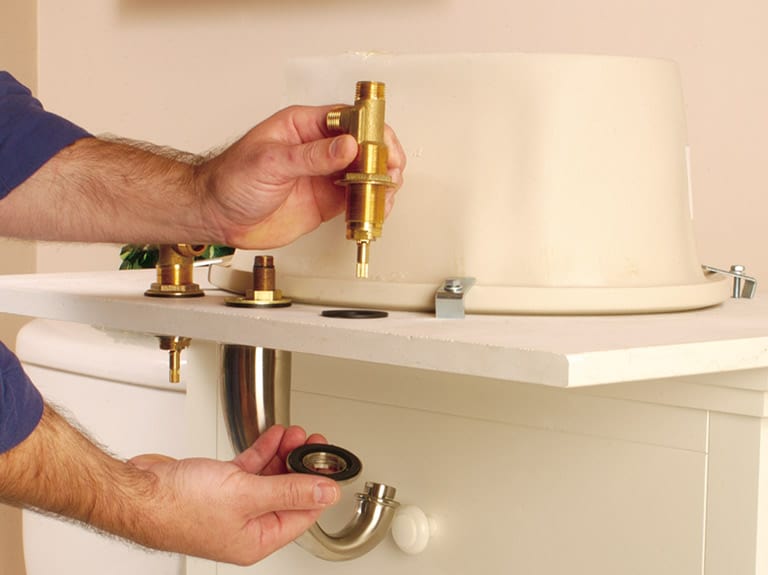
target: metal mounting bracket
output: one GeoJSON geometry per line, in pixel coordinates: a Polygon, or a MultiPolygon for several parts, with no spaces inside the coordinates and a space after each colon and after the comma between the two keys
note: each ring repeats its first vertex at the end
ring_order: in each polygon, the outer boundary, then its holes
{"type": "Polygon", "coordinates": [[[757,279],[745,274],[745,267],[741,265],[732,265],[729,270],[724,270],[703,264],[703,269],[709,272],[730,276],[733,278],[733,283],[732,298],[745,298],[750,299],[754,297],[756,291],[757,279]]]}
{"type": "Polygon", "coordinates": [[[475,278],[471,277],[447,278],[437,290],[435,294],[435,314],[437,319],[463,319],[465,316],[464,301],[464,297],[475,283],[475,278]]]}

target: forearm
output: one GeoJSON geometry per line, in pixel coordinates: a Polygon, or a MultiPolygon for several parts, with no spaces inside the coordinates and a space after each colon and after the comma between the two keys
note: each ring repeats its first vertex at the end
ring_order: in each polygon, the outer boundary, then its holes
{"type": "Polygon", "coordinates": [[[288,452],[306,439],[306,434],[297,427],[287,431],[277,426],[264,433],[251,448],[235,461],[225,462],[208,459],[175,459],[157,455],[143,455],[126,462],[112,458],[47,406],[42,421],[30,436],[11,450],[0,455],[0,501],[47,511],[74,519],[148,547],[244,565],[254,563],[297,537],[316,521],[322,510],[338,500],[339,487],[329,479],[299,474],[285,474],[284,459],[288,452]]]}
{"type": "Polygon", "coordinates": [[[151,534],[158,528],[152,522],[150,510],[158,506],[156,477],[152,473],[140,470],[131,464],[112,458],[67,422],[47,405],[42,420],[33,433],[22,443],[0,456],[0,500],[16,505],[35,508],[90,524],[102,530],[146,544],[151,543],[151,534]]]}
{"type": "Polygon", "coordinates": [[[202,193],[198,190],[194,157],[187,155],[158,154],[123,142],[106,141],[96,138],[84,138],[63,149],[0,202],[0,236],[63,241],[138,243],[217,243],[220,239],[211,226],[205,226],[202,193]]]}

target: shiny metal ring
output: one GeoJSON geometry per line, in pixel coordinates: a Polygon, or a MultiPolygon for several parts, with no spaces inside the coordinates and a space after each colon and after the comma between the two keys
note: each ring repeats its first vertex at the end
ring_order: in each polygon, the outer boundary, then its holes
{"type": "Polygon", "coordinates": [[[293,472],[325,476],[338,482],[348,481],[358,476],[362,470],[362,464],[358,457],[349,451],[338,446],[319,444],[306,444],[295,449],[289,453],[286,463],[289,470],[293,472]]]}

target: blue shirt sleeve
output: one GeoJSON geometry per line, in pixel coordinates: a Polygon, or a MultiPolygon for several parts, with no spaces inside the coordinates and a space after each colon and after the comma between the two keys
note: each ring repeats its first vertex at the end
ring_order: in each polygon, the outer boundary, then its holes
{"type": "Polygon", "coordinates": [[[0,342],[0,453],[4,453],[17,445],[30,435],[40,421],[43,411],[43,400],[39,391],[34,387],[14,354],[4,345],[0,342]]]}
{"type": "Polygon", "coordinates": [[[0,200],[24,181],[60,150],[79,139],[90,136],[88,132],[63,118],[44,110],[40,102],[32,96],[30,91],[6,72],[0,70],[0,200]]]}
{"type": "MultiPolygon", "coordinates": [[[[61,149],[90,134],[81,128],[58,116],[45,111],[39,101],[32,96],[30,91],[6,72],[0,71],[0,200],[30,176],[61,149]]],[[[6,452],[20,443],[29,436],[38,424],[43,412],[43,398],[28,378],[15,355],[0,342],[0,453],[6,452]]]]}

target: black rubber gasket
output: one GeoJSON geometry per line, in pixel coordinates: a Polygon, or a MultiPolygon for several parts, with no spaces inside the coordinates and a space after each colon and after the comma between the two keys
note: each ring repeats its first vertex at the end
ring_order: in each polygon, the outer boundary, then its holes
{"type": "Polygon", "coordinates": [[[378,310],[356,309],[332,309],[330,310],[323,310],[320,314],[324,317],[348,319],[371,319],[384,318],[388,317],[388,312],[378,310]]]}
{"type": "Polygon", "coordinates": [[[289,453],[286,462],[288,468],[293,472],[324,476],[339,482],[349,480],[358,476],[362,470],[362,464],[358,457],[346,449],[334,445],[316,444],[306,444],[296,448],[289,453]],[[339,458],[345,463],[346,468],[335,473],[324,473],[308,468],[303,462],[306,456],[317,453],[327,453],[339,458]]]}

